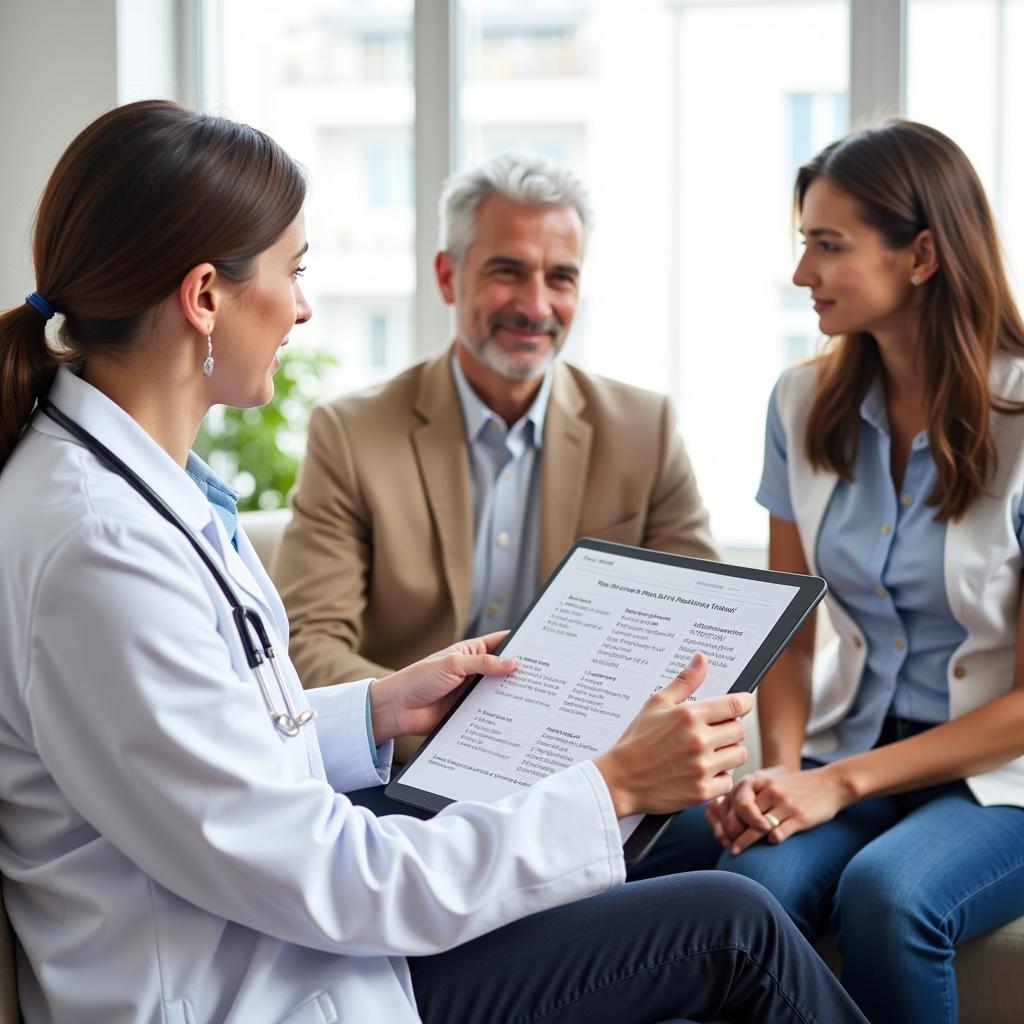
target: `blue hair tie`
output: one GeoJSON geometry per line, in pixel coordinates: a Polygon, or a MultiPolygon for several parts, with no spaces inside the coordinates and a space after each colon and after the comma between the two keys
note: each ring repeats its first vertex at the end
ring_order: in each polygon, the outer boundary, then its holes
{"type": "Polygon", "coordinates": [[[56,310],[38,291],[34,291],[26,297],[25,302],[31,306],[41,314],[46,322],[55,315],[56,310]]]}

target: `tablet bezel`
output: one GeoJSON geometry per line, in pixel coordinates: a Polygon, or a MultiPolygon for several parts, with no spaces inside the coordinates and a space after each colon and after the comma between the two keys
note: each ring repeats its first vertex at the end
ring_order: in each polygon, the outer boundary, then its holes
{"type": "MultiPolygon", "coordinates": [[[[797,593],[728,692],[752,691],[826,593],[827,585],[822,578],[743,566],[672,554],[590,538],[581,538],[571,547],[497,650],[501,652],[531,614],[538,601],[575,553],[581,549],[675,566],[717,575],[796,587],[797,593]]],[[[477,675],[471,679],[463,694],[386,788],[385,793],[390,799],[436,813],[456,800],[403,784],[401,779],[417,761],[483,676],[477,675]]],[[[641,859],[674,815],[645,815],[623,847],[627,864],[632,865],[641,859]]]]}

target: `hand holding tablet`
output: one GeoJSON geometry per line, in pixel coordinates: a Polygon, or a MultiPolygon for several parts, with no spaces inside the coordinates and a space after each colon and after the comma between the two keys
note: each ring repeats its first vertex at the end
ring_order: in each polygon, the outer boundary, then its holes
{"type": "MultiPolygon", "coordinates": [[[[387,790],[389,797],[435,811],[462,798],[490,802],[570,765],[607,754],[618,744],[626,750],[647,732],[673,717],[707,745],[709,729],[741,731],[734,704],[716,702],[698,713],[694,707],[709,698],[752,689],[826,591],[819,578],[726,565],[583,538],[575,544],[499,651],[519,660],[512,675],[477,679],[387,790]],[[707,656],[706,676],[694,693],[687,692],[694,679],[674,683],[697,651],[707,656]],[[647,704],[652,694],[669,689],[669,694],[647,704]]],[[[644,804],[621,776],[630,758],[619,749],[610,759],[614,786],[626,785],[624,804],[650,812],[681,809],[682,789],[666,780],[655,799],[657,771],[650,771],[653,785],[644,804]]],[[[662,814],[636,814],[620,820],[627,860],[636,861],[668,820],[662,814]]],[[[735,750],[721,757],[722,764],[740,754],[732,741],[710,751],[735,750]]],[[[670,758],[671,745],[657,755],[670,758]]],[[[630,770],[641,772],[638,757],[630,770]]]]}

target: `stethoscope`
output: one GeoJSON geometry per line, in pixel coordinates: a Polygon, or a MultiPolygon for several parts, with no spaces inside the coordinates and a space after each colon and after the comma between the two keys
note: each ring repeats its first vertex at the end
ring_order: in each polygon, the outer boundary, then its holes
{"type": "Polygon", "coordinates": [[[266,627],[258,611],[242,604],[230,583],[195,534],[146,482],[97,438],[60,410],[45,396],[39,400],[39,409],[79,441],[105,466],[128,483],[138,493],[165,519],[183,534],[204,563],[232,608],[232,614],[249,664],[257,680],[269,716],[277,730],[286,737],[296,737],[301,728],[312,720],[314,713],[311,709],[297,711],[276,660],[266,627]],[[274,704],[262,667],[265,661],[269,663],[284,701],[286,712],[279,712],[274,704]]]}

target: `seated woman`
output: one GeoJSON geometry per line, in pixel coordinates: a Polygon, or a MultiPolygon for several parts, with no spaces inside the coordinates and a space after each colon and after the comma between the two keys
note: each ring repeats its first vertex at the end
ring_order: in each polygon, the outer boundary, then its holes
{"type": "Polygon", "coordinates": [[[863,1021],[771,896],[747,880],[695,875],[620,886],[624,873],[618,817],[690,805],[730,789],[729,770],[740,764],[748,694],[686,703],[707,668],[702,656],[648,703],[615,748],[493,806],[457,803],[427,822],[411,817],[376,818],[341,794],[388,778],[393,736],[430,731],[471,673],[508,674],[515,666],[490,653],[501,636],[470,640],[386,678],[304,693],[284,651],[289,629],[279,600],[236,522],[233,492],[188,450],[202,418],[216,402],[249,408],[269,400],[278,349],[311,312],[298,283],[305,245],[303,175],[273,140],[247,127],[155,101],[115,109],[86,128],[61,158],[40,203],[34,250],[38,290],[0,319],[0,780],[0,861],[7,907],[19,942],[19,993],[26,1022],[94,1022],[352,1022],[649,1021],[686,1014],[772,1021],[863,1021]],[[59,348],[48,346],[43,324],[56,311],[63,316],[59,348]]]}
{"type": "Polygon", "coordinates": [[[727,849],[718,865],[760,881],[775,894],[810,940],[834,928],[842,958],[842,980],[873,1024],[938,1024],[957,1021],[954,946],[1024,913],[1024,649],[1021,644],[1021,577],[1024,536],[1024,330],[1003,272],[994,222],[978,178],[961,150],[941,133],[919,124],[896,121],[852,134],[827,148],[798,172],[796,199],[806,248],[793,277],[808,289],[824,333],[833,339],[823,355],[782,375],[769,404],[764,474],[757,500],[770,511],[770,564],[775,569],[818,573],[829,582],[838,658],[813,680],[814,625],[805,628],[763,682],[759,702],[765,767],[707,808],[714,834],[727,849]]]}

